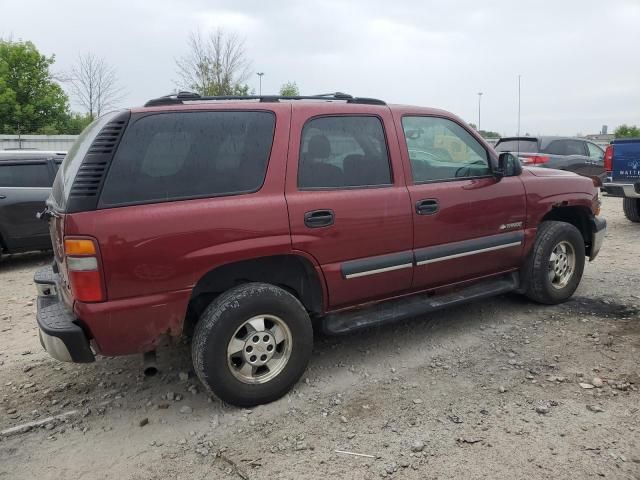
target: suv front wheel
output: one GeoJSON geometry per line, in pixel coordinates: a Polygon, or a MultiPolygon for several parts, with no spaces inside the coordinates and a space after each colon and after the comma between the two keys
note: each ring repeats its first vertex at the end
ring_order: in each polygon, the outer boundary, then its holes
{"type": "Polygon", "coordinates": [[[584,240],[579,230],[572,224],[556,221],[545,221],[539,226],[535,243],[527,263],[524,273],[527,286],[526,295],[533,300],[545,304],[556,304],[566,301],[573,295],[579,284],[584,270],[585,258],[585,249],[584,240]]]}
{"type": "Polygon", "coordinates": [[[262,283],[249,283],[234,288],[222,294],[207,307],[196,326],[192,343],[192,354],[195,371],[202,382],[210,391],[226,402],[234,405],[246,407],[270,402],[281,397],[295,384],[303,373],[311,355],[313,340],[313,332],[309,317],[303,306],[293,295],[276,286],[262,283]]]}

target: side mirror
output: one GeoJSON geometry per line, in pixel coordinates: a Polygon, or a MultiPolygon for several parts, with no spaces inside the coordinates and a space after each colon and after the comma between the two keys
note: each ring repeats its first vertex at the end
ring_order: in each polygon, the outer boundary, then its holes
{"type": "Polygon", "coordinates": [[[509,152],[500,152],[498,159],[498,168],[494,171],[494,175],[499,179],[506,176],[519,176],[522,172],[522,167],[520,162],[516,156],[509,152]]]}

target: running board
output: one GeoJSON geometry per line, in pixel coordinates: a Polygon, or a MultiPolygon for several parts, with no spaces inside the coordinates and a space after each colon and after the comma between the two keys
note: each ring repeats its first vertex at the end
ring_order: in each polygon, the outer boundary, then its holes
{"type": "Polygon", "coordinates": [[[355,330],[407,319],[441,309],[514,291],[519,287],[518,275],[514,273],[507,276],[491,280],[486,280],[458,290],[440,295],[418,294],[413,296],[392,300],[353,310],[328,315],[321,320],[322,328],[325,333],[333,335],[345,334],[355,330]]]}

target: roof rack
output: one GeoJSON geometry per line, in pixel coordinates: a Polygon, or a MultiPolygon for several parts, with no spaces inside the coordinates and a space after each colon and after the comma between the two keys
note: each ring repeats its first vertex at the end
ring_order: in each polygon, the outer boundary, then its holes
{"type": "Polygon", "coordinates": [[[387,105],[384,101],[378,99],[362,97],[354,97],[348,94],[340,92],[307,96],[258,95],[238,96],[233,95],[227,96],[202,96],[194,92],[182,91],[175,94],[171,94],[150,100],[145,103],[144,107],[182,104],[189,102],[236,100],[258,100],[261,102],[278,102],[281,100],[329,100],[346,101],[347,103],[377,105],[387,105]]]}

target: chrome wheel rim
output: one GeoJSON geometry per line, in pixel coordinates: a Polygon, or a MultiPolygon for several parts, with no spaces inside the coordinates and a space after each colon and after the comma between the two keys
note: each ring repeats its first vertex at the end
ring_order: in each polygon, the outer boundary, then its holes
{"type": "Polygon", "coordinates": [[[557,289],[561,289],[565,287],[574,275],[576,259],[575,251],[572,245],[566,241],[560,241],[553,249],[550,256],[548,273],[550,282],[553,287],[557,289]]]}
{"type": "Polygon", "coordinates": [[[228,367],[235,378],[244,383],[253,384],[260,384],[268,382],[274,378],[284,369],[290,358],[292,349],[292,336],[289,328],[283,320],[277,316],[264,314],[252,317],[243,323],[235,332],[229,341],[227,351],[228,367]]]}

